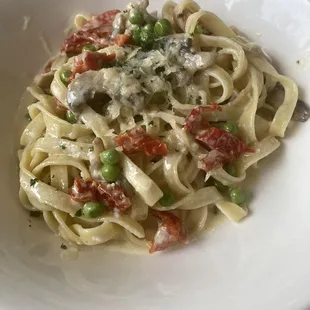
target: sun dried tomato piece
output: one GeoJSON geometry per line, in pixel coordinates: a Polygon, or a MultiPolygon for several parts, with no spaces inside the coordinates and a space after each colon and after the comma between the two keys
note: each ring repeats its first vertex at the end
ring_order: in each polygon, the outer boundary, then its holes
{"type": "Polygon", "coordinates": [[[199,106],[193,109],[186,119],[184,127],[185,130],[189,132],[194,133],[198,131],[199,129],[204,128],[208,125],[208,122],[203,119],[203,112],[206,111],[211,112],[216,111],[220,111],[223,109],[217,104],[210,104],[212,105],[204,106],[199,106]]]}
{"type": "Polygon", "coordinates": [[[210,127],[200,132],[196,137],[195,135],[195,139],[201,142],[205,146],[212,150],[216,150],[223,154],[228,161],[231,161],[236,159],[242,155],[247,152],[254,152],[254,150],[247,146],[242,140],[228,132],[219,128],[215,127],[210,127]]]}
{"type": "Polygon", "coordinates": [[[113,210],[118,209],[121,213],[126,211],[127,209],[131,207],[131,202],[129,198],[125,194],[124,190],[121,186],[113,184],[108,184],[94,181],[89,179],[85,180],[80,178],[78,179],[74,179],[74,183],[70,191],[72,200],[78,201],[84,203],[92,201],[98,201],[102,203],[106,204],[109,209],[113,210]]]}
{"type": "Polygon", "coordinates": [[[179,218],[171,213],[166,211],[160,211],[152,210],[151,214],[159,219],[158,229],[153,240],[149,249],[149,253],[153,253],[157,251],[162,251],[166,249],[176,242],[180,242],[187,243],[187,236],[183,224],[179,218]]]}
{"type": "Polygon", "coordinates": [[[217,127],[210,127],[209,121],[203,118],[203,111],[220,111],[222,110],[220,106],[216,104],[213,104],[208,106],[200,106],[193,109],[186,119],[184,129],[192,134],[195,139],[203,146],[209,150],[205,157],[199,160],[199,167],[205,171],[208,172],[221,167],[226,163],[228,163],[236,159],[247,152],[254,152],[254,150],[247,146],[242,140],[228,132],[217,127]]]}
{"type": "Polygon", "coordinates": [[[131,37],[127,35],[123,34],[120,34],[119,36],[118,34],[114,40],[115,44],[121,47],[123,46],[131,43],[131,37]]]}
{"type": "Polygon", "coordinates": [[[120,14],[120,10],[110,10],[92,17],[92,19],[85,24],[82,28],[85,29],[99,28],[102,27],[106,25],[112,25],[114,21],[115,17],[119,12],[120,14]]]}
{"type": "Polygon", "coordinates": [[[82,202],[84,203],[97,200],[96,199],[97,189],[97,185],[95,181],[89,180],[85,180],[81,178],[77,179],[74,179],[74,182],[72,187],[71,188],[71,198],[76,201],[82,202]]]}
{"type": "Polygon", "coordinates": [[[115,138],[116,143],[122,147],[125,154],[129,155],[141,152],[144,152],[146,155],[151,156],[155,155],[164,156],[168,154],[168,149],[165,143],[159,139],[155,139],[148,135],[145,130],[141,127],[137,127],[115,138]]]}
{"type": "Polygon", "coordinates": [[[111,184],[99,183],[97,188],[98,194],[97,196],[100,201],[104,201],[110,209],[117,209],[122,213],[126,211],[127,209],[131,207],[131,203],[130,199],[126,196],[124,191],[122,187],[114,184],[112,186],[111,184]]]}
{"type": "Polygon", "coordinates": [[[205,157],[200,159],[198,165],[198,167],[206,172],[209,172],[218,168],[221,168],[227,161],[227,159],[225,155],[224,155],[220,152],[216,150],[212,150],[212,151],[208,153],[205,157]]]}
{"type": "Polygon", "coordinates": [[[72,74],[70,78],[70,82],[74,79],[77,73],[81,74],[90,70],[95,70],[93,71],[99,70],[104,67],[105,64],[115,59],[115,55],[114,53],[109,55],[105,53],[93,52],[92,52],[86,51],[88,52],[83,52],[82,54],[75,57],[73,65],[72,74]]]}
{"type": "Polygon", "coordinates": [[[99,48],[103,48],[110,45],[109,38],[113,28],[113,25],[112,25],[116,15],[121,11],[118,10],[112,10],[103,13],[99,15],[95,16],[89,21],[80,29],[71,35],[65,40],[61,50],[68,55],[76,55],[82,52],[83,47],[87,44],[95,44],[99,48]]]}

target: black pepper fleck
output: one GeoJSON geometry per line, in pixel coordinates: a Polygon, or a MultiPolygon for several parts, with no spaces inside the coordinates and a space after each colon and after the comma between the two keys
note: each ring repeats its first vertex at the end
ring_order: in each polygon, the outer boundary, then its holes
{"type": "Polygon", "coordinates": [[[67,246],[65,244],[61,244],[60,248],[64,250],[67,250],[67,246]]]}
{"type": "Polygon", "coordinates": [[[34,186],[38,181],[38,179],[30,179],[30,186],[34,186]]]}

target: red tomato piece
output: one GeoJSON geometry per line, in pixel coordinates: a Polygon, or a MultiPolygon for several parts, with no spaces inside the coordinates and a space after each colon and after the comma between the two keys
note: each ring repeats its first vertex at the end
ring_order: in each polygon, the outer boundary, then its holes
{"type": "Polygon", "coordinates": [[[186,243],[188,242],[186,233],[183,225],[180,219],[176,216],[169,212],[152,210],[151,212],[153,216],[157,217],[159,220],[158,229],[153,240],[149,249],[149,253],[153,253],[157,251],[162,251],[166,249],[176,242],[181,242],[186,243]]]}
{"type": "Polygon", "coordinates": [[[168,154],[168,149],[165,143],[158,139],[155,139],[148,135],[145,130],[141,127],[137,127],[115,138],[116,143],[122,147],[124,153],[128,155],[133,154],[140,152],[144,152],[146,155],[151,156],[155,155],[164,156],[168,154]]]}
{"type": "Polygon", "coordinates": [[[201,106],[194,108],[186,119],[184,129],[192,134],[194,138],[210,151],[203,159],[200,159],[199,164],[200,168],[207,172],[208,172],[221,167],[226,163],[233,161],[246,152],[254,152],[254,150],[249,147],[241,140],[228,132],[216,127],[209,127],[209,124],[207,120],[203,119],[203,112],[206,111],[212,112],[217,110],[220,111],[222,110],[220,106],[216,104],[214,104],[207,106],[201,106]]]}
{"type": "Polygon", "coordinates": [[[126,196],[124,191],[122,187],[118,185],[102,183],[91,180],[85,180],[80,178],[78,179],[74,179],[74,183],[71,189],[71,198],[76,201],[84,203],[92,201],[98,201],[102,203],[107,205],[109,209],[113,210],[118,209],[121,213],[126,211],[127,209],[131,207],[131,203],[130,199],[126,196]]]}
{"type": "Polygon", "coordinates": [[[82,73],[91,70],[99,70],[103,68],[104,64],[111,61],[115,59],[115,55],[114,53],[110,55],[109,55],[105,53],[94,52],[90,52],[86,51],[88,52],[83,52],[82,54],[75,57],[74,60],[72,74],[70,78],[70,82],[74,79],[77,73],[81,74],[82,73]]]}
{"type": "Polygon", "coordinates": [[[215,169],[220,168],[224,165],[223,164],[227,162],[227,159],[225,155],[216,150],[213,150],[209,152],[204,158],[200,159],[199,164],[198,162],[198,167],[206,172],[209,172],[215,169]]]}
{"type": "Polygon", "coordinates": [[[122,213],[126,211],[127,209],[131,207],[131,203],[130,199],[126,196],[122,187],[118,185],[114,185],[102,183],[99,183],[97,188],[98,192],[98,197],[99,201],[101,201],[105,202],[110,209],[117,209],[122,213]]]}
{"type": "Polygon", "coordinates": [[[97,188],[97,183],[91,180],[85,180],[80,178],[78,179],[74,179],[74,182],[72,187],[71,188],[71,198],[74,200],[85,203],[88,202],[97,200],[96,198],[97,188]]]}
{"type": "Polygon", "coordinates": [[[195,139],[201,142],[205,146],[212,150],[216,150],[223,154],[228,161],[231,161],[236,159],[246,152],[254,152],[254,150],[249,147],[241,140],[237,137],[233,136],[232,134],[221,129],[216,127],[210,127],[200,132],[200,133],[195,136],[195,139]]]}
{"type": "Polygon", "coordinates": [[[121,47],[127,44],[130,44],[131,42],[131,37],[127,35],[123,34],[119,34],[121,35],[116,36],[115,41],[114,39],[115,44],[121,47]]]}
{"type": "Polygon", "coordinates": [[[217,104],[210,104],[212,105],[204,106],[199,106],[193,109],[186,119],[185,123],[184,128],[186,131],[194,133],[198,131],[201,128],[205,128],[208,124],[208,122],[203,119],[203,112],[205,111],[212,112],[217,110],[220,111],[223,109],[217,104]]]}
{"type": "Polygon", "coordinates": [[[112,25],[114,21],[116,15],[122,11],[119,10],[110,10],[96,16],[93,16],[91,20],[86,23],[83,27],[83,29],[95,28],[99,28],[106,25],[112,25]]]}
{"type": "Polygon", "coordinates": [[[70,55],[74,55],[78,54],[82,52],[82,48],[87,44],[95,44],[99,48],[103,48],[110,45],[109,42],[109,37],[113,29],[113,25],[112,25],[116,15],[121,11],[117,10],[111,10],[94,17],[89,21],[80,29],[71,35],[65,40],[61,50],[62,51],[70,55]]]}

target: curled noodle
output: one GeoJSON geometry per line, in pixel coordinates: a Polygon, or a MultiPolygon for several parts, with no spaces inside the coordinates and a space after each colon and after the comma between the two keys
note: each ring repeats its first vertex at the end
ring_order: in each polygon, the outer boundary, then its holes
{"type": "MultiPolygon", "coordinates": [[[[267,57],[235,29],[226,25],[221,19],[211,12],[201,10],[197,2],[185,0],[178,4],[170,0],[163,7],[162,14],[171,24],[172,34],[157,41],[171,44],[163,56],[158,50],[143,51],[140,47],[119,44],[105,45],[105,39],[95,40],[100,27],[91,36],[97,50],[96,55],[115,58],[101,70],[111,73],[109,81],[116,77],[124,85],[99,85],[105,92],[75,110],[68,98],[69,89],[75,81],[96,70],[86,70],[70,77],[70,86],[63,82],[62,72],[75,69],[76,61],[83,60],[83,51],[74,56],[61,53],[54,59],[47,77],[53,77],[47,89],[42,88],[42,75],[38,76],[28,90],[34,101],[27,107],[31,120],[20,137],[20,188],[19,195],[22,206],[27,210],[41,212],[46,225],[68,243],[89,246],[112,243],[129,245],[136,249],[145,249],[151,242],[150,235],[161,242],[164,238],[166,219],[176,223],[175,217],[182,222],[184,231],[179,232],[178,241],[196,240],[208,223],[210,210],[215,208],[236,223],[248,215],[246,205],[239,205],[229,200],[229,190],[236,188],[246,180],[248,169],[275,151],[280,145],[279,137],[284,137],[295,108],[298,97],[298,90],[294,81],[276,71],[267,57]],[[205,145],[191,130],[186,130],[192,112],[214,105],[221,108],[201,110],[205,128],[201,126],[199,134],[211,127],[219,130],[224,123],[235,123],[239,130],[237,138],[247,146],[247,151],[227,162],[234,165],[235,174],[229,174],[224,164],[209,170],[203,168],[203,160],[218,150],[205,145]],[[130,201],[129,209],[123,210],[113,208],[107,203],[116,198],[106,199],[103,214],[94,218],[88,217],[81,213],[85,202],[73,199],[73,187],[76,180],[91,181],[92,186],[106,186],[109,190],[117,186],[123,190],[122,202],[130,201]],[[103,165],[100,160],[100,152],[113,148],[118,151],[121,177],[115,182],[108,184],[101,172],[103,165]],[[278,107],[271,106],[266,100],[278,82],[282,85],[285,93],[283,101],[278,107]],[[133,74],[134,70],[138,71],[139,78],[131,79],[128,86],[120,76],[133,74]],[[259,111],[264,108],[272,112],[272,119],[265,119],[259,111]],[[75,122],[69,122],[66,118],[67,111],[74,112],[75,122]],[[122,88],[118,96],[111,95],[113,86],[122,88]],[[130,140],[129,133],[139,138],[141,145],[130,140]],[[128,95],[127,86],[132,90],[135,86],[141,90],[128,95]],[[143,93],[142,110],[135,106],[141,97],[143,93]],[[117,142],[121,136],[126,140],[125,147],[117,142]],[[129,102],[133,98],[134,105],[124,104],[124,98],[129,102]],[[173,201],[167,203],[167,191],[173,201]],[[195,33],[197,25],[203,30],[199,33],[195,33]],[[219,181],[224,191],[215,186],[219,181]],[[188,239],[182,236],[186,231],[188,239]],[[153,148],[147,148],[148,142],[153,148]]],[[[78,14],[73,21],[77,31],[87,31],[102,18],[85,14],[78,14]]],[[[127,10],[114,14],[112,33],[116,38],[127,10]],[[119,28],[113,26],[119,22],[119,28]]],[[[154,17],[147,13],[142,4],[131,4],[127,9],[138,8],[145,11],[145,18],[154,22],[154,17]]],[[[120,36],[132,35],[132,26],[123,30],[120,36]]]]}

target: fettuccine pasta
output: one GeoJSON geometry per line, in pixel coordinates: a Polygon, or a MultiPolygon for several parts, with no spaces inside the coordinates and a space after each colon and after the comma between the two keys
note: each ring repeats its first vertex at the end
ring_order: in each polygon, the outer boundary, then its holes
{"type": "Polygon", "coordinates": [[[27,210],[41,212],[48,227],[68,243],[87,246],[117,242],[121,246],[128,243],[133,249],[149,249],[149,253],[164,250],[178,242],[187,243],[197,238],[208,224],[208,213],[220,212],[234,222],[238,222],[248,215],[248,196],[241,186],[246,179],[249,169],[278,148],[293,115],[298,98],[298,88],[291,79],[278,73],[261,49],[240,35],[236,29],[228,26],[213,13],[202,10],[197,3],[187,0],[177,4],[170,0],[163,6],[162,19],[147,12],[148,1],[131,4],[123,11],[115,10],[96,15],[76,15],[75,29],[65,41],[59,53],[47,65],[44,73],[39,74],[28,89],[35,101],[28,106],[30,121],[20,137],[20,201],[27,210]],[[275,104],[270,99],[279,88],[282,92],[282,101],[275,104]]]}

